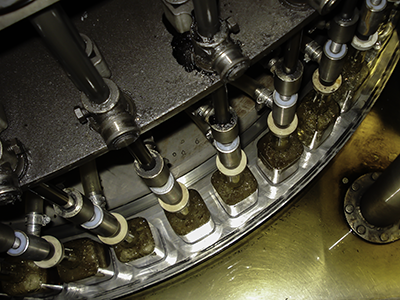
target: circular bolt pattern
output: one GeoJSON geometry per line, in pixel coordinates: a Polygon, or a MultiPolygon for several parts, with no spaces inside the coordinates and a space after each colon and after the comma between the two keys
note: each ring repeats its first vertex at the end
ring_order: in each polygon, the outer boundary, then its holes
{"type": "Polygon", "coordinates": [[[356,230],[357,230],[357,233],[361,234],[365,234],[366,230],[366,229],[363,225],[359,225],[361,226],[358,226],[356,230]]]}

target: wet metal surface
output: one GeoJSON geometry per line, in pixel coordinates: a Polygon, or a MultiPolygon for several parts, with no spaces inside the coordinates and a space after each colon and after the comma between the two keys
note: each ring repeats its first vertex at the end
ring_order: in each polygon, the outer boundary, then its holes
{"type": "Polygon", "coordinates": [[[352,233],[344,218],[343,211],[344,195],[353,182],[362,174],[384,170],[400,153],[400,125],[398,121],[399,106],[394,95],[399,95],[400,89],[397,83],[400,73],[398,68],[387,89],[383,92],[380,99],[346,145],[317,179],[289,206],[231,247],[198,266],[174,278],[156,286],[126,298],[143,300],[162,299],[289,299],[400,299],[400,271],[400,241],[384,245],[368,243],[352,233]]]}
{"type": "MultiPolygon", "coordinates": [[[[9,41],[0,47],[0,70],[2,75],[0,100],[10,121],[9,128],[1,134],[3,139],[19,138],[29,150],[31,164],[27,174],[22,180],[22,185],[28,185],[57,175],[107,151],[105,144],[97,133],[89,129],[88,124],[80,125],[73,112],[73,108],[80,104],[80,94],[33,31],[30,23],[25,20],[0,32],[1,39],[9,41]]],[[[188,73],[176,61],[172,54],[171,42],[174,37],[166,28],[163,22],[163,8],[160,0],[146,1],[113,0],[99,2],[93,7],[85,8],[74,16],[74,22],[79,31],[90,37],[98,46],[111,70],[112,78],[122,90],[134,99],[137,111],[137,122],[143,131],[147,131],[181,111],[216,89],[220,83],[215,75],[207,76],[195,71],[188,73]]],[[[232,15],[240,25],[241,31],[234,38],[240,41],[244,53],[255,62],[289,37],[288,33],[311,20],[315,15],[313,9],[298,11],[282,6],[278,0],[259,1],[223,0],[220,4],[222,18],[232,15]]]]}

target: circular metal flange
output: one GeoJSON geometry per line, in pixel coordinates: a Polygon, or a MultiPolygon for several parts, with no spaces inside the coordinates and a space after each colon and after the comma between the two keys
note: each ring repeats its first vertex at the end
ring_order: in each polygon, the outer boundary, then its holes
{"type": "Polygon", "coordinates": [[[361,214],[360,206],[360,202],[363,195],[372,184],[377,180],[381,173],[368,173],[358,178],[349,189],[346,194],[344,204],[344,212],[346,220],[355,233],[362,238],[372,243],[383,244],[389,243],[400,239],[400,221],[390,226],[384,227],[377,227],[367,222],[361,214]]]}

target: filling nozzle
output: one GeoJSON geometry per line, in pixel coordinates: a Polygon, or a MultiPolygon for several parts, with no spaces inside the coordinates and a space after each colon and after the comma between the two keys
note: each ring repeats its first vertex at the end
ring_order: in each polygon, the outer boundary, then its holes
{"type": "Polygon", "coordinates": [[[189,196],[187,188],[182,184],[177,182],[160,154],[154,150],[149,150],[140,138],[137,141],[128,147],[129,151],[135,159],[134,165],[137,173],[142,179],[153,193],[159,198],[159,203],[164,210],[175,213],[180,212],[184,212],[189,200],[189,196]]]}
{"type": "Polygon", "coordinates": [[[376,33],[385,15],[385,11],[388,5],[387,0],[365,0],[362,7],[360,21],[357,30],[357,37],[361,40],[366,41],[371,38],[369,37],[376,33]]]}
{"type": "Polygon", "coordinates": [[[113,245],[122,241],[126,238],[128,229],[127,227],[127,223],[124,217],[116,213],[111,213],[97,205],[95,205],[86,197],[76,190],[70,188],[62,190],[55,186],[43,183],[31,190],[33,192],[45,200],[54,204],[54,211],[60,216],[84,228],[97,235],[100,240],[106,244],[113,245]]]}
{"type": "Polygon", "coordinates": [[[24,233],[23,231],[15,230],[4,224],[0,223],[0,230],[1,234],[0,239],[0,252],[7,252],[7,255],[19,257],[22,259],[33,260],[38,267],[43,268],[50,268],[55,266],[61,262],[64,257],[64,248],[58,239],[51,236],[46,236],[40,237],[33,235],[24,233]]]}

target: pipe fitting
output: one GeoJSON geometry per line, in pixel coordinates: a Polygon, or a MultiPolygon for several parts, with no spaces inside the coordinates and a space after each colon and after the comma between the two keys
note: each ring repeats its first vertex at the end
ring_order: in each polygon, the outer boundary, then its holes
{"type": "Polygon", "coordinates": [[[14,230],[15,240],[18,240],[18,243],[14,243],[14,245],[7,252],[8,255],[13,256],[17,256],[24,259],[39,261],[47,259],[51,255],[54,250],[51,244],[50,244],[45,240],[39,237],[31,235],[26,235],[28,234],[18,230],[14,230]]]}
{"type": "Polygon", "coordinates": [[[323,48],[324,54],[321,59],[319,70],[319,78],[321,83],[327,86],[334,84],[340,75],[343,67],[344,62],[348,49],[346,44],[339,44],[335,43],[331,40],[328,40],[323,48]]]}
{"type": "Polygon", "coordinates": [[[193,25],[191,31],[192,38],[194,45],[194,58],[196,66],[203,70],[211,72],[215,70],[223,81],[233,81],[244,73],[249,66],[249,59],[242,54],[241,49],[230,37],[231,32],[225,20],[221,22],[220,30],[210,39],[199,34],[196,23],[193,25]]]}
{"type": "Polygon", "coordinates": [[[160,187],[166,184],[170,176],[170,172],[161,155],[157,152],[153,150],[149,150],[149,151],[155,162],[155,166],[152,169],[148,170],[143,169],[140,164],[136,159],[134,162],[134,167],[136,172],[149,187],[160,187]]]}
{"type": "Polygon", "coordinates": [[[377,31],[382,20],[384,16],[387,5],[387,0],[375,1],[369,0],[365,0],[361,9],[361,15],[357,30],[357,35],[362,39],[368,39],[369,36],[373,34],[377,31]]]}
{"type": "Polygon", "coordinates": [[[191,13],[193,9],[193,2],[188,0],[162,0],[165,15],[167,19],[175,29],[179,33],[183,33],[189,31],[191,27],[193,20],[191,13]]]}
{"type": "Polygon", "coordinates": [[[233,142],[229,143],[221,143],[217,141],[214,141],[214,143],[215,147],[218,152],[218,156],[219,160],[225,168],[231,169],[235,169],[239,165],[242,158],[241,157],[240,138],[237,136],[235,140],[233,142]]]}
{"type": "Polygon", "coordinates": [[[274,101],[273,103],[272,114],[274,122],[278,127],[284,128],[289,126],[292,122],[294,118],[296,111],[296,105],[298,98],[298,94],[294,94],[290,97],[283,97],[275,90],[273,94],[274,101]]]}
{"type": "Polygon", "coordinates": [[[280,95],[285,96],[291,96],[299,91],[304,70],[303,64],[298,60],[297,65],[295,72],[291,74],[287,74],[284,69],[284,58],[281,58],[273,64],[273,66],[271,69],[275,75],[274,80],[275,89],[280,95]]]}
{"type": "Polygon", "coordinates": [[[94,205],[94,213],[92,218],[87,222],[81,225],[84,228],[88,230],[97,235],[105,237],[111,237],[117,235],[120,229],[120,225],[116,218],[111,214],[107,211],[102,209],[100,206],[94,205]]]}
{"type": "Polygon", "coordinates": [[[120,149],[134,142],[139,136],[139,129],[135,121],[133,102],[127,99],[120,91],[117,85],[111,80],[104,78],[104,80],[110,91],[109,97],[104,102],[99,104],[92,101],[84,94],[81,95],[81,101],[84,109],[87,113],[82,114],[82,116],[77,115],[78,119],[81,121],[89,118],[92,128],[100,133],[109,149],[120,149]]]}
{"type": "Polygon", "coordinates": [[[238,122],[238,118],[236,113],[232,107],[229,107],[229,111],[231,118],[229,122],[224,124],[219,124],[215,122],[214,111],[213,109],[206,118],[206,123],[210,124],[212,133],[214,140],[224,144],[231,143],[238,137],[239,131],[238,122]]]}
{"type": "Polygon", "coordinates": [[[25,218],[25,222],[27,227],[27,231],[28,233],[33,235],[40,236],[41,228],[46,225],[49,224],[51,220],[48,216],[41,213],[35,212],[31,212],[27,214],[25,218]]]}
{"type": "Polygon", "coordinates": [[[149,187],[152,192],[159,198],[159,200],[168,205],[176,205],[182,201],[183,193],[181,186],[175,179],[171,172],[169,175],[168,180],[163,186],[157,187],[149,187]]]}
{"type": "Polygon", "coordinates": [[[71,207],[67,208],[62,207],[58,205],[54,205],[54,210],[56,214],[76,224],[82,224],[87,222],[93,218],[94,212],[94,208],[92,202],[87,198],[83,196],[80,192],[73,189],[64,189],[64,191],[68,196],[72,205],[71,207]]]}
{"type": "Polygon", "coordinates": [[[358,9],[355,9],[352,18],[348,19],[343,19],[340,15],[336,15],[330,24],[329,28],[328,33],[329,38],[336,43],[341,44],[345,44],[351,41],[354,35],[360,16],[358,9]]]}
{"type": "Polygon", "coordinates": [[[304,60],[307,64],[309,61],[313,61],[318,63],[319,65],[323,52],[322,47],[315,41],[313,40],[311,41],[305,45],[304,52],[304,60]]]}
{"type": "Polygon", "coordinates": [[[23,177],[26,171],[27,164],[27,160],[24,147],[21,142],[16,139],[11,139],[13,140],[4,142],[5,141],[0,140],[0,205],[12,204],[16,201],[21,199],[22,192],[19,185],[19,179],[23,177]]]}

